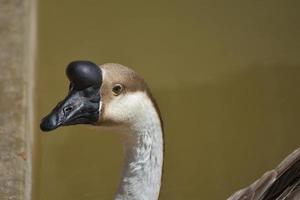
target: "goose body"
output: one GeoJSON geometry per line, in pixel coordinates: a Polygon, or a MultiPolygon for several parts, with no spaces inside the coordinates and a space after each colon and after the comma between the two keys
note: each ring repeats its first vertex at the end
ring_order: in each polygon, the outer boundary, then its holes
{"type": "Polygon", "coordinates": [[[257,180],[249,186],[236,192],[230,197],[226,200],[300,200],[300,149],[297,149],[283,160],[275,169],[267,172],[259,179],[257,180]]]}
{"type": "MultiPolygon", "coordinates": [[[[64,100],[58,103],[56,107],[45,117],[43,118],[40,126],[43,131],[51,131],[61,126],[80,124],[88,124],[98,126],[104,126],[113,128],[121,134],[123,139],[124,153],[124,164],[122,173],[122,177],[115,196],[115,200],[158,200],[161,183],[163,160],[163,126],[159,110],[144,80],[136,73],[132,70],[119,64],[106,64],[98,66],[92,62],[86,61],[74,61],[68,65],[66,73],[70,81],[70,85],[68,94],[64,100]]],[[[295,200],[300,199],[300,150],[297,150],[290,155],[275,169],[266,173],[258,180],[249,186],[233,194],[228,200],[295,200]]]]}

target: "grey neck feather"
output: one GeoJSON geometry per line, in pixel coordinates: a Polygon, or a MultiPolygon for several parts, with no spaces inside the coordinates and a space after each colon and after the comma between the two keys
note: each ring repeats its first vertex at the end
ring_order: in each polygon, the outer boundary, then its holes
{"type": "Polygon", "coordinates": [[[127,129],[126,133],[122,134],[123,138],[124,150],[125,156],[122,177],[115,200],[156,200],[158,199],[161,183],[163,159],[163,141],[161,124],[157,113],[152,105],[146,112],[139,116],[131,128],[127,129]]]}

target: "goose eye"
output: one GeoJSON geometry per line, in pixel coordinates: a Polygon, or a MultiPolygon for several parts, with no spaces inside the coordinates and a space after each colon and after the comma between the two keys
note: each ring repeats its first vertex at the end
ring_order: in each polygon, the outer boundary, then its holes
{"type": "Polygon", "coordinates": [[[112,89],[113,94],[116,96],[118,96],[123,90],[123,86],[121,84],[118,84],[114,85],[114,87],[112,89]]]}

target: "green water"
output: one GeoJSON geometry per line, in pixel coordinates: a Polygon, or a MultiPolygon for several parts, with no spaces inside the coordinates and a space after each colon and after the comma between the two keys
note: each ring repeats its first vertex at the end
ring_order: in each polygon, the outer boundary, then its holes
{"type": "MultiPolygon", "coordinates": [[[[267,170],[273,168],[289,153],[300,145],[300,125],[299,121],[300,105],[300,46],[299,1],[185,1],[139,1],[63,0],[59,1],[47,0],[39,0],[37,83],[37,121],[46,114],[67,92],[68,82],[64,72],[66,66],[71,60],[84,59],[91,60],[97,63],[116,62],[129,66],[141,73],[152,89],[161,109],[165,125],[166,148],[164,178],[161,200],[199,199],[214,200],[225,199],[234,191],[249,184],[267,170]]],[[[105,130],[99,131],[87,126],[76,126],[59,129],[47,135],[36,129],[39,144],[37,150],[38,161],[34,192],[37,200],[87,200],[112,199],[117,186],[122,162],[122,150],[119,137],[116,133],[105,130]]]]}

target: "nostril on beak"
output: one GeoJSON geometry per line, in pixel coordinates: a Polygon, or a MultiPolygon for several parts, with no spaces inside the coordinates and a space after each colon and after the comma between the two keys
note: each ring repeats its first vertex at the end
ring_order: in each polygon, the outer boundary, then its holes
{"type": "Polygon", "coordinates": [[[73,107],[72,106],[68,106],[63,109],[63,110],[65,114],[66,114],[73,110],[73,107]]]}

